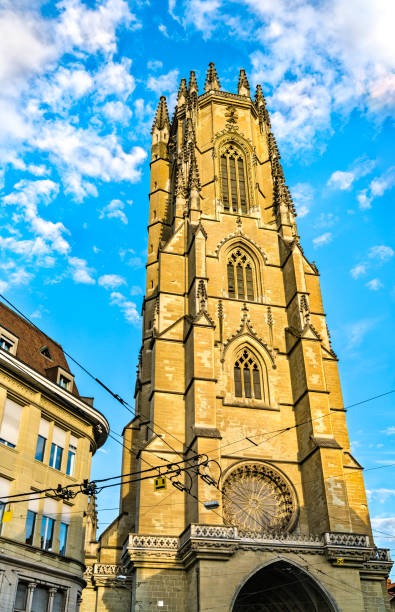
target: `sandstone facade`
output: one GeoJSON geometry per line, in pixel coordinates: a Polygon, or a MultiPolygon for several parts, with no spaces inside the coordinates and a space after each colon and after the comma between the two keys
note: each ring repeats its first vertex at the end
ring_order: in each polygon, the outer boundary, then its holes
{"type": "Polygon", "coordinates": [[[167,479],[167,489],[155,491],[152,479],[122,486],[120,515],[101,537],[88,572],[88,587],[84,592],[82,610],[167,610],[173,612],[236,612],[243,610],[339,610],[350,612],[387,610],[385,580],[391,564],[387,551],[374,548],[361,466],[351,453],[338,373],[337,357],[332,349],[320,291],[318,268],[304,254],[299,239],[292,200],[284,179],[280,157],[260,86],[252,100],[245,71],[240,72],[237,94],[222,91],[214,65],[209,66],[204,91],[200,96],[193,71],[188,85],[182,79],[175,114],[170,124],[165,98],[161,98],[153,125],[146,294],[143,309],[143,338],[136,385],[136,418],[124,428],[124,474],[199,454],[211,459],[206,471],[219,485],[192,473],[179,475],[180,491],[167,479]],[[219,507],[210,510],[204,503],[216,501],[219,507]]]}

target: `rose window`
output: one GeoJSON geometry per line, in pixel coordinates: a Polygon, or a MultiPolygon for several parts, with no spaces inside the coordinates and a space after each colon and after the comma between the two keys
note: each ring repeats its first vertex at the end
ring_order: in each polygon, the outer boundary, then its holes
{"type": "Polygon", "coordinates": [[[295,523],[297,508],[295,496],[290,486],[279,472],[264,464],[244,464],[232,471],[226,480],[223,487],[223,503],[225,523],[238,526],[242,530],[258,532],[280,532],[289,531],[295,523]]]}

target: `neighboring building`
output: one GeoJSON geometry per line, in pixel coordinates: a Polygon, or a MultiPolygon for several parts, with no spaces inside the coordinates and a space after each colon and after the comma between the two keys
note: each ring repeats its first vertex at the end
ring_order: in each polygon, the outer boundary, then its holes
{"type": "Polygon", "coordinates": [[[391,583],[391,579],[388,579],[387,584],[387,588],[390,604],[390,611],[395,610],[395,583],[391,583]]]}
{"type": "Polygon", "coordinates": [[[93,398],[80,397],[61,346],[31,325],[13,311],[0,303],[0,496],[3,500],[12,495],[31,491],[31,496],[22,503],[0,503],[0,512],[2,519],[0,537],[0,612],[74,612],[79,609],[80,596],[83,587],[85,524],[89,501],[88,496],[81,493],[71,500],[57,500],[52,494],[36,495],[36,491],[80,482],[90,478],[91,458],[94,453],[106,440],[109,428],[106,418],[93,407],[93,398]]]}
{"type": "MultiPolygon", "coordinates": [[[[317,266],[308,260],[300,246],[291,196],[285,183],[278,150],[260,85],[252,101],[245,71],[240,72],[237,94],[221,91],[214,65],[210,64],[203,93],[199,95],[193,71],[188,85],[182,79],[174,118],[170,124],[165,97],[161,98],[153,125],[146,295],[143,307],[143,338],[136,385],[136,417],[124,429],[123,473],[129,473],[146,467],[205,453],[219,462],[222,473],[219,488],[191,473],[182,480],[192,495],[173,488],[169,479],[166,490],[154,490],[153,479],[122,485],[120,515],[98,540],[96,556],[90,558],[82,607],[83,611],[132,611],[209,612],[273,611],[368,612],[389,610],[385,582],[392,564],[388,550],[374,547],[361,466],[351,453],[335,355],[332,349],[321,298],[317,266]],[[216,500],[219,509],[209,510],[203,503],[216,500]]],[[[212,462],[209,472],[219,479],[219,470],[212,462]]]]}

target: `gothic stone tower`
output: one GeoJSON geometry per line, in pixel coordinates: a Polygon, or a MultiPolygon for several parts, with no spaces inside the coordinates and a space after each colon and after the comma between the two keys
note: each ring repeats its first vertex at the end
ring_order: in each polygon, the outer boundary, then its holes
{"type": "Polygon", "coordinates": [[[321,298],[318,269],[306,257],[299,242],[292,199],[286,186],[277,146],[259,84],[253,100],[245,72],[241,69],[237,94],[222,91],[214,65],[210,64],[203,93],[199,95],[195,74],[181,81],[174,118],[170,123],[165,97],[161,97],[153,125],[146,297],[143,308],[143,338],[136,385],[136,417],[124,429],[123,474],[167,462],[201,453],[218,462],[209,466],[210,475],[220,480],[218,488],[198,477],[180,476],[190,493],[173,488],[168,478],[166,490],[154,491],[152,479],[122,486],[120,516],[100,538],[97,563],[89,573],[90,588],[96,579],[97,610],[126,610],[130,594],[132,611],[166,610],[171,612],[314,611],[368,612],[389,610],[385,597],[385,579],[391,566],[388,551],[374,548],[361,466],[351,454],[338,374],[337,358],[332,349],[321,298]],[[120,587],[111,572],[129,576],[120,587]],[[204,504],[216,500],[219,508],[210,511],[204,504]]]}

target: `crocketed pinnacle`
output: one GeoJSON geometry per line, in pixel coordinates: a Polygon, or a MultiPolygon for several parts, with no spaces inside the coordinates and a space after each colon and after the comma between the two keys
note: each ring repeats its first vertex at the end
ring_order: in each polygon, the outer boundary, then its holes
{"type": "Polygon", "coordinates": [[[156,128],[160,130],[166,126],[170,126],[169,114],[167,106],[166,97],[161,95],[158,105],[154,121],[152,127],[152,131],[156,128]]]}
{"type": "Polygon", "coordinates": [[[270,129],[271,125],[269,114],[266,107],[266,102],[262,92],[262,88],[260,84],[257,84],[255,96],[255,104],[258,110],[259,114],[260,121],[266,124],[270,129]]]}
{"type": "Polygon", "coordinates": [[[206,92],[212,90],[219,90],[220,88],[220,84],[215,67],[214,62],[210,62],[206,77],[205,87],[204,88],[206,92]]]}
{"type": "Polygon", "coordinates": [[[196,92],[194,93],[198,93],[198,86],[196,78],[195,71],[192,70],[190,73],[189,88],[188,86],[189,93],[196,92]]]}
{"type": "Polygon", "coordinates": [[[178,91],[177,100],[179,104],[184,103],[187,96],[188,91],[187,90],[186,79],[182,77],[180,84],[179,90],[178,91]]]}
{"type": "Polygon", "coordinates": [[[244,95],[250,97],[250,88],[246,73],[244,69],[241,69],[240,71],[238,85],[238,94],[240,95],[244,95]]]}
{"type": "Polygon", "coordinates": [[[256,88],[255,99],[255,103],[257,107],[259,107],[263,105],[265,105],[265,100],[263,95],[262,88],[260,84],[257,84],[256,88]]]}

